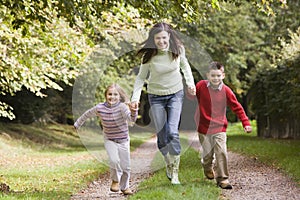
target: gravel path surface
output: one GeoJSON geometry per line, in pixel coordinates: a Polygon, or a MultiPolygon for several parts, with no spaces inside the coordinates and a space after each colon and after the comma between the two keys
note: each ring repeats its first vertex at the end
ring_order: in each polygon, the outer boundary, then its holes
{"type": "Polygon", "coordinates": [[[245,157],[241,155],[235,153],[229,152],[229,170],[231,183],[234,189],[232,190],[223,190],[223,195],[231,200],[296,200],[300,200],[300,189],[290,178],[286,176],[277,169],[272,168],[268,167],[257,160],[253,158],[245,157]]]}
{"type": "MultiPolygon", "coordinates": [[[[150,176],[153,172],[151,168],[151,163],[157,151],[158,151],[156,143],[156,137],[150,138],[150,140],[143,144],[133,152],[131,154],[131,172],[130,187],[134,193],[137,191],[138,185],[139,183],[150,176]]],[[[110,176],[109,178],[109,173],[102,175],[98,180],[92,182],[87,188],[72,196],[71,200],[100,200],[114,199],[118,200],[127,199],[127,196],[125,196],[121,193],[110,192],[109,190],[111,183],[110,176]]]]}
{"type": "MultiPolygon", "coordinates": [[[[229,152],[229,165],[230,181],[233,186],[233,190],[222,190],[222,195],[220,199],[241,200],[300,200],[300,188],[289,178],[281,173],[279,170],[268,167],[255,159],[243,156],[235,153],[229,152]]],[[[153,138],[142,145],[134,151],[131,155],[132,168],[130,185],[132,190],[136,192],[139,183],[150,176],[153,172],[150,167],[152,159],[157,151],[156,138],[153,138]]],[[[105,174],[97,180],[91,183],[87,188],[72,196],[70,200],[81,200],[116,199],[120,200],[128,198],[120,193],[113,193],[109,191],[109,189],[111,182],[109,178],[109,174],[105,174]]],[[[196,133],[184,133],[188,134],[190,146],[198,150],[200,148],[197,135],[196,133]]]]}

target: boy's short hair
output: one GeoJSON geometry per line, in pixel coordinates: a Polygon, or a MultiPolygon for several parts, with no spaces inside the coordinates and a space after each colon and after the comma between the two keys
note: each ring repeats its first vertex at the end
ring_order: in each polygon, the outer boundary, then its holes
{"type": "Polygon", "coordinates": [[[220,63],[216,61],[213,61],[213,63],[212,61],[208,67],[208,72],[211,70],[222,70],[220,71],[224,72],[224,66],[220,63]]]}

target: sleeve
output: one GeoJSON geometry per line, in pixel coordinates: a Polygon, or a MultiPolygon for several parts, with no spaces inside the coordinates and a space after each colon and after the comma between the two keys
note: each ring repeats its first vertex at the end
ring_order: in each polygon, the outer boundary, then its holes
{"type": "Polygon", "coordinates": [[[97,106],[94,107],[88,110],[78,118],[74,124],[74,126],[76,129],[81,127],[85,122],[88,118],[94,117],[97,116],[97,106]]]}
{"type": "Polygon", "coordinates": [[[226,91],[227,103],[231,109],[237,116],[242,123],[243,127],[248,126],[250,126],[250,122],[242,106],[238,101],[235,95],[232,90],[227,87],[226,86],[226,91]]]}
{"type": "Polygon", "coordinates": [[[180,58],[180,68],[184,76],[185,82],[186,80],[186,85],[190,87],[195,87],[194,79],[192,73],[191,68],[186,57],[185,53],[185,49],[182,45],[181,49],[180,58]]]}
{"type": "Polygon", "coordinates": [[[144,64],[143,63],[140,67],[139,72],[136,78],[133,90],[133,93],[131,99],[132,102],[139,101],[142,89],[145,81],[147,77],[149,72],[149,68],[150,64],[148,63],[144,64]]]}
{"type": "Polygon", "coordinates": [[[196,108],[194,116],[194,120],[197,127],[197,131],[198,130],[200,118],[200,101],[199,103],[201,92],[201,88],[205,82],[204,81],[200,81],[196,83],[196,96],[194,97],[197,101],[196,108]]]}
{"type": "Polygon", "coordinates": [[[196,84],[195,88],[196,86],[196,97],[199,98],[200,97],[200,93],[201,89],[200,88],[203,84],[204,81],[200,81],[196,84]]]}

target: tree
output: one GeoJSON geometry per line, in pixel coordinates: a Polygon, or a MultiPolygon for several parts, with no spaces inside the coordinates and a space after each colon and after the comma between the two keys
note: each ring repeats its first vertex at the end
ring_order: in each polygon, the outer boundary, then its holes
{"type": "Polygon", "coordinates": [[[289,31],[290,38],[289,42],[285,39],[281,39],[281,51],[278,57],[277,63],[277,67],[259,74],[258,78],[253,86],[253,88],[256,92],[252,94],[253,109],[257,112],[258,117],[257,121],[258,127],[258,135],[261,137],[286,138],[300,138],[299,124],[298,122],[300,118],[300,76],[299,72],[300,66],[299,67],[300,59],[300,48],[299,44],[300,38],[300,26],[296,32],[289,31]]]}
{"type": "MultiPolygon", "coordinates": [[[[58,20],[53,23],[48,25],[53,30],[45,32],[38,26],[31,26],[27,35],[23,36],[22,31],[18,29],[13,29],[10,25],[12,18],[10,15],[5,15],[5,9],[2,9],[2,22],[0,26],[1,34],[1,42],[0,67],[1,71],[0,78],[0,89],[1,95],[13,95],[17,92],[25,88],[38,96],[43,97],[44,95],[42,92],[43,89],[51,88],[62,91],[62,87],[58,84],[59,80],[66,84],[71,84],[70,80],[74,79],[78,75],[79,69],[78,63],[88,54],[91,47],[89,43],[89,39],[78,31],[66,26],[64,20],[58,20]]],[[[0,105],[0,116],[12,118],[14,117],[11,111],[13,108],[9,107],[5,102],[0,105]]]]}
{"type": "MultiPolygon", "coordinates": [[[[43,96],[42,89],[51,88],[59,90],[63,88],[57,83],[61,81],[67,84],[72,84],[72,80],[77,76],[84,66],[82,66],[82,62],[89,54],[95,44],[108,40],[112,37],[122,38],[121,36],[122,30],[126,30],[134,28],[139,29],[147,26],[150,22],[147,18],[158,20],[168,19],[179,24],[179,29],[181,22],[186,23],[200,22],[206,19],[206,13],[212,9],[224,10],[218,0],[195,1],[185,0],[177,2],[171,1],[162,1],[150,0],[143,3],[139,1],[126,0],[120,1],[105,1],[57,0],[53,1],[47,0],[40,1],[22,0],[3,0],[0,9],[0,15],[2,20],[1,27],[1,51],[2,49],[0,69],[1,67],[1,83],[0,87],[1,95],[13,95],[17,92],[25,88],[38,96],[43,96]]],[[[5,102],[0,102],[0,116],[5,117],[13,118],[12,107],[5,102]]],[[[256,0],[256,5],[266,8],[271,8],[274,4],[276,7],[279,1],[256,0]]],[[[273,9],[265,9],[268,14],[273,9]]]]}
{"type": "MultiPolygon", "coordinates": [[[[149,0],[144,2],[132,0],[104,0],[106,1],[98,0],[91,1],[73,0],[57,0],[53,1],[47,0],[40,1],[20,0],[2,0],[2,5],[8,9],[10,15],[14,17],[12,24],[15,28],[23,27],[25,33],[27,30],[27,25],[31,25],[33,21],[39,21],[44,26],[48,22],[52,22],[52,19],[59,18],[63,18],[67,20],[72,28],[73,27],[83,20],[87,27],[94,27],[93,18],[102,18],[102,11],[106,11],[114,7],[118,4],[126,4],[138,9],[144,19],[145,18],[152,19],[156,21],[166,18],[167,19],[172,19],[175,21],[182,21],[191,22],[197,20],[201,20],[206,17],[206,12],[212,8],[221,10],[222,8],[219,0],[202,0],[204,1],[190,0],[172,1],[164,0],[160,1],[154,0],[149,0]]],[[[255,1],[250,1],[258,10],[272,16],[277,13],[274,12],[274,7],[283,6],[286,4],[286,0],[279,0],[275,1],[271,0],[253,0],[255,1]]],[[[244,0],[229,0],[229,2],[234,5],[238,5],[244,0]]]]}
{"type": "Polygon", "coordinates": [[[277,23],[271,28],[268,41],[273,44],[272,48],[276,49],[278,53],[273,55],[272,60],[272,68],[260,71],[251,89],[251,102],[253,109],[257,114],[258,134],[261,137],[288,138],[298,138],[300,137],[298,121],[299,121],[299,98],[300,94],[299,83],[299,63],[300,59],[299,52],[299,39],[300,16],[298,11],[300,6],[298,1],[290,0],[287,5],[287,9],[279,10],[278,14],[274,21],[277,23]]]}

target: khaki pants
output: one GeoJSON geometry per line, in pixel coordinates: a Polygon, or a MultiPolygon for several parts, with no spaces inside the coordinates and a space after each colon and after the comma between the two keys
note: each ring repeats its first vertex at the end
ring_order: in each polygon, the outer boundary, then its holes
{"type": "Polygon", "coordinates": [[[201,152],[201,163],[205,172],[213,169],[213,162],[215,162],[215,170],[216,174],[215,178],[218,183],[227,183],[229,174],[228,171],[228,162],[227,147],[226,140],[227,142],[227,137],[225,132],[219,132],[221,133],[211,134],[202,134],[200,133],[198,134],[200,143],[202,147],[201,152]]]}
{"type": "Polygon", "coordinates": [[[119,182],[121,191],[122,190],[127,190],[125,189],[129,188],[130,170],[131,170],[130,165],[130,150],[129,146],[130,142],[129,140],[126,141],[121,143],[117,143],[113,141],[105,139],[105,148],[107,152],[109,158],[110,164],[110,176],[113,181],[118,182],[119,182]]]}

